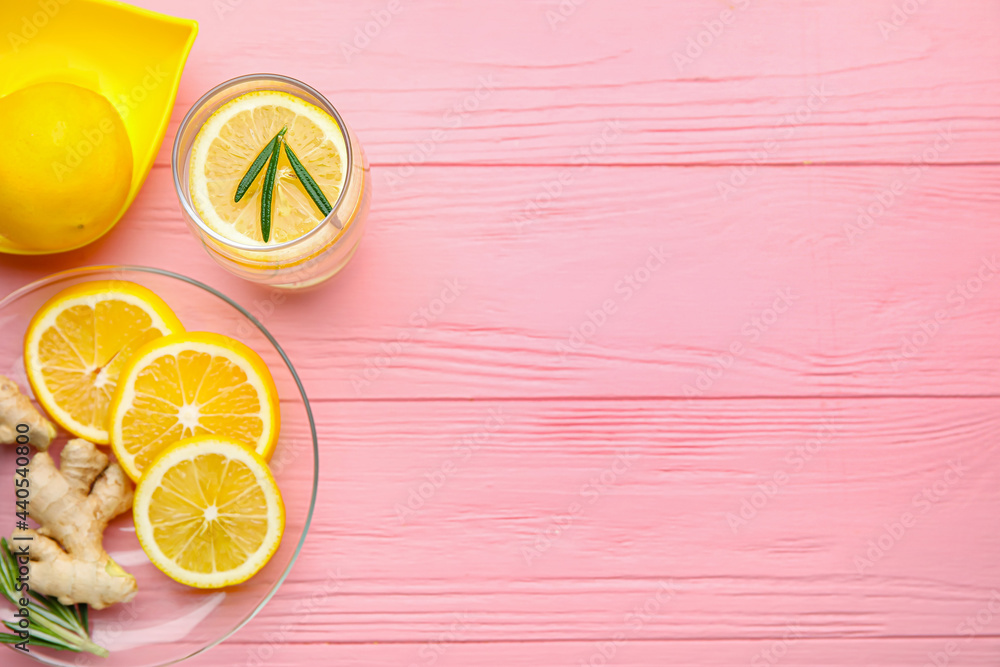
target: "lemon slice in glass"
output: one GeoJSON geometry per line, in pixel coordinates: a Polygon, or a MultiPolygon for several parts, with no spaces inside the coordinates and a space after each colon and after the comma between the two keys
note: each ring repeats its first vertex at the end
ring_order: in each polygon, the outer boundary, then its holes
{"type": "MultiPolygon", "coordinates": [[[[228,102],[212,114],[196,136],[192,147],[190,163],[190,186],[192,201],[202,221],[218,234],[235,242],[253,245],[264,245],[260,219],[261,197],[264,175],[259,175],[239,202],[235,201],[237,186],[259,153],[284,128],[288,128],[284,138],[329,201],[335,203],[344,185],[347,148],[342,131],[334,118],[319,108],[293,95],[277,91],[256,91],[244,94],[228,102]]],[[[280,154],[274,190],[270,244],[286,242],[299,237],[313,229],[325,218],[295,174],[283,149],[280,154]]]]}

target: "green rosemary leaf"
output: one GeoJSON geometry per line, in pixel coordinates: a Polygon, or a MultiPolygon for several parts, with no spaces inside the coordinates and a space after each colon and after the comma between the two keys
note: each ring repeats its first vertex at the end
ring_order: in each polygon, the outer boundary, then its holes
{"type": "Polygon", "coordinates": [[[47,613],[51,613],[55,618],[53,620],[72,632],[82,631],[86,632],[87,624],[81,624],[80,619],[76,611],[76,605],[69,607],[63,605],[55,599],[36,592],[32,592],[32,596],[47,613]]]}
{"type": "Polygon", "coordinates": [[[85,632],[89,632],[89,610],[88,605],[80,603],[75,606],[77,622],[81,625],[85,632]]]}
{"type": "Polygon", "coordinates": [[[272,209],[274,190],[274,185],[280,153],[280,147],[288,127],[284,127],[275,137],[271,148],[271,152],[263,183],[261,203],[261,230],[263,240],[266,244],[269,240],[272,223],[272,209]]]}
{"type": "Polygon", "coordinates": [[[59,637],[49,633],[33,624],[29,625],[30,639],[26,640],[21,638],[16,633],[24,630],[11,622],[3,621],[3,625],[16,634],[4,634],[0,636],[7,643],[20,643],[26,641],[32,646],[45,646],[61,650],[68,650],[79,652],[81,649],[76,645],[65,641],[59,637]],[[10,641],[15,638],[17,641],[10,641]]]}
{"type": "MultiPolygon", "coordinates": [[[[288,143],[285,143],[285,149],[286,155],[296,175],[317,207],[325,217],[332,211],[332,207],[328,200],[318,185],[298,158],[288,143]]],[[[339,221],[335,220],[336,227],[341,228],[339,221]]]]}
{"type": "Polygon", "coordinates": [[[277,142],[277,135],[264,147],[251,164],[246,173],[241,180],[236,190],[234,201],[239,202],[243,197],[264,166],[273,151],[274,144],[277,142]]]}
{"type": "MultiPolygon", "coordinates": [[[[39,638],[33,634],[29,643],[30,647],[41,647],[50,648],[58,650],[70,650],[76,652],[80,652],[79,648],[66,646],[59,644],[50,642],[39,638]]],[[[11,634],[3,633],[0,636],[0,644],[18,644],[26,641],[19,636],[11,634]]],[[[8,622],[4,622],[5,627],[8,622]]]]}
{"type": "MultiPolygon", "coordinates": [[[[32,591],[26,596],[25,592],[18,590],[17,565],[16,558],[6,538],[0,538],[0,593],[18,608],[22,598],[27,597],[29,643],[33,645],[78,652],[85,651],[104,657],[108,655],[107,649],[97,645],[90,639],[86,605],[74,605],[70,607],[61,604],[55,599],[32,591]]],[[[4,620],[3,625],[16,634],[0,633],[0,643],[19,643],[23,641],[17,633],[24,629],[4,620]]]]}
{"type": "MultiPolygon", "coordinates": [[[[56,607],[50,610],[42,606],[31,605],[29,609],[34,616],[33,620],[41,619],[38,623],[44,623],[55,631],[66,631],[72,634],[78,634],[81,632],[87,632],[86,627],[81,627],[75,618],[69,617],[70,613],[64,606],[61,610],[56,607]]],[[[37,597],[36,593],[32,592],[32,597],[37,597]]]]}
{"type": "Polygon", "coordinates": [[[79,624],[79,617],[76,611],[77,605],[68,606],[60,604],[56,598],[47,596],[36,591],[32,591],[32,597],[45,609],[62,618],[69,624],[74,626],[79,624]]]}

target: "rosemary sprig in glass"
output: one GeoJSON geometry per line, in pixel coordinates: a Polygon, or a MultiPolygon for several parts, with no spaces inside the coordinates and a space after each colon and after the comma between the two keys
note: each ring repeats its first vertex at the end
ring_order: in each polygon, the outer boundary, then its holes
{"type": "MultiPolygon", "coordinates": [[[[315,181],[301,162],[285,139],[287,126],[282,128],[258,154],[237,186],[234,201],[239,202],[267,163],[267,168],[262,186],[260,216],[262,238],[266,244],[269,240],[272,225],[274,186],[282,146],[295,174],[312,200],[324,217],[329,215],[332,210],[332,206],[315,181]]],[[[333,222],[339,230],[342,226],[337,219],[333,222]]]]}
{"type": "Polygon", "coordinates": [[[283,130],[268,143],[251,164],[247,172],[243,177],[238,185],[236,192],[234,201],[237,203],[241,200],[263,167],[270,157],[274,146],[278,142],[278,137],[288,130],[284,127],[283,130]]]}
{"type": "Polygon", "coordinates": [[[0,643],[19,644],[28,641],[29,646],[42,647],[79,652],[87,652],[106,658],[110,652],[92,641],[89,632],[88,608],[85,604],[67,606],[60,603],[55,599],[32,591],[28,593],[19,590],[17,561],[6,538],[0,538],[0,593],[17,608],[21,609],[20,600],[25,597],[28,602],[28,628],[21,628],[15,623],[4,620],[3,625],[16,634],[0,634],[0,643]],[[17,634],[26,630],[31,638],[27,641],[17,634]]]}
{"type": "Polygon", "coordinates": [[[308,172],[289,145],[285,142],[284,146],[286,155],[296,175],[312,199],[324,216],[328,215],[332,211],[332,207],[318,185],[308,172]]]}

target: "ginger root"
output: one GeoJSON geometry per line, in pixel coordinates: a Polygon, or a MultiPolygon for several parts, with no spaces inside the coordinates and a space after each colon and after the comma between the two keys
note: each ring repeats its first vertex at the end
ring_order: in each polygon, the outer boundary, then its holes
{"type": "Polygon", "coordinates": [[[18,531],[17,536],[31,536],[29,574],[31,589],[56,598],[63,604],[85,603],[96,609],[131,600],[137,591],[136,580],[112,560],[102,546],[103,533],[110,520],[129,509],[132,505],[133,491],[131,482],[117,463],[109,463],[108,457],[93,444],[83,439],[74,439],[67,443],[61,453],[61,470],[57,469],[51,456],[45,452],[36,453],[30,463],[27,476],[31,489],[29,515],[40,524],[39,530],[18,531]]]}
{"type": "Polygon", "coordinates": [[[28,397],[21,393],[17,384],[8,378],[0,375],[0,444],[14,444],[19,433],[16,428],[20,424],[25,424],[29,427],[27,432],[28,442],[41,451],[47,450],[49,445],[56,435],[56,430],[53,424],[35,408],[28,397]]]}

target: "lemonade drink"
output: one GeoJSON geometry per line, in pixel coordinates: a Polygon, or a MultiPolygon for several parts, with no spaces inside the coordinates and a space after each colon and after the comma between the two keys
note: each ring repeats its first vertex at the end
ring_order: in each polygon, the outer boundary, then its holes
{"type": "Polygon", "coordinates": [[[300,82],[276,75],[250,75],[223,83],[200,99],[186,116],[176,138],[173,154],[173,174],[177,193],[190,228],[200,238],[209,254],[227,270],[248,280],[283,287],[306,287],[328,279],[346,265],[360,242],[371,197],[371,175],[360,143],[328,101],[320,93],[300,82]],[[263,165],[245,191],[240,188],[254,165],[263,165]],[[277,136],[276,168],[270,170],[269,147],[277,136]],[[315,188],[323,193],[318,201],[315,188]]]}

